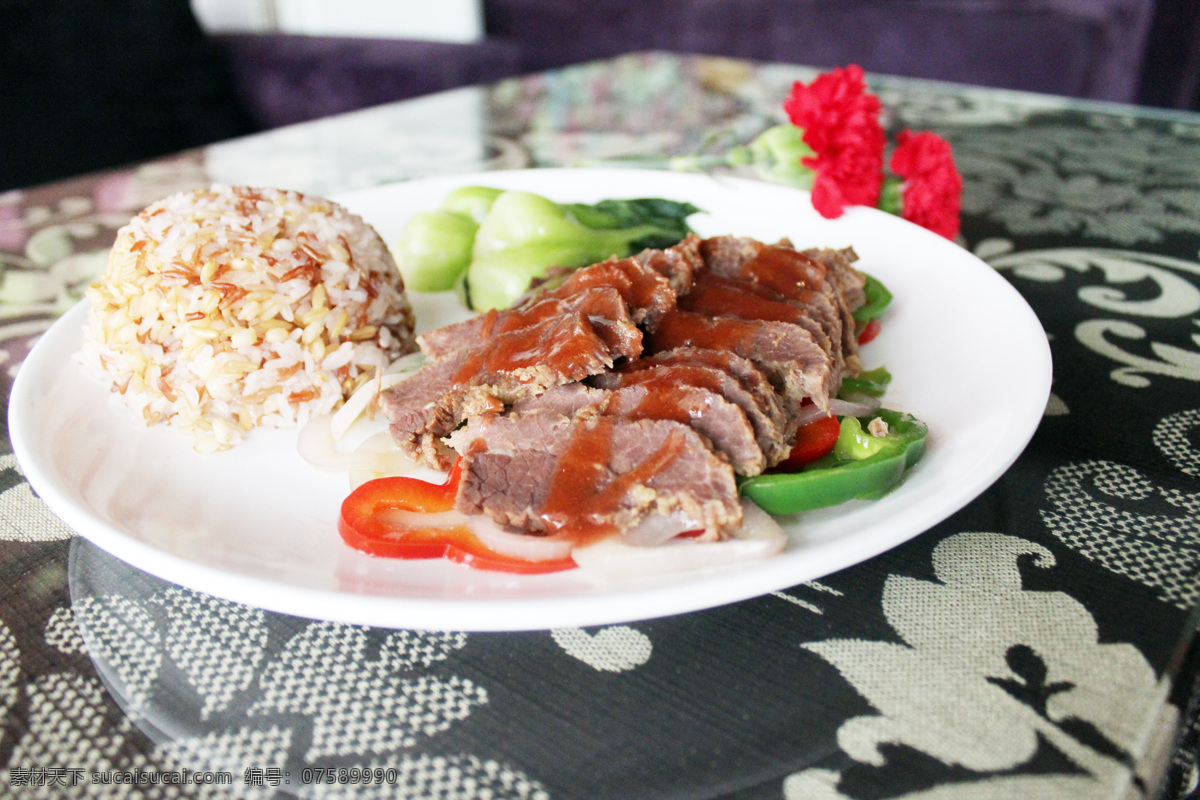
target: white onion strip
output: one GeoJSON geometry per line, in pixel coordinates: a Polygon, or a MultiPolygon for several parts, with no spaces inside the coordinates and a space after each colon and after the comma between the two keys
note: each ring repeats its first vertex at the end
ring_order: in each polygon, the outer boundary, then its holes
{"type": "Polygon", "coordinates": [[[379,513],[380,520],[393,527],[426,528],[442,528],[467,527],[488,548],[498,554],[531,562],[562,560],[570,557],[574,543],[570,539],[548,537],[521,533],[506,530],[485,515],[465,515],[457,511],[430,513],[413,512],[396,509],[389,509],[379,513]]]}
{"type": "Polygon", "coordinates": [[[787,535],[772,517],[749,500],[743,499],[743,527],[733,538],[719,542],[698,542],[686,539],[675,539],[654,547],[641,547],[625,544],[613,536],[590,546],[574,548],[572,555],[579,567],[597,580],[605,582],[624,582],[667,578],[725,569],[767,559],[781,552],[788,542],[787,535]]]}
{"type": "Polygon", "coordinates": [[[401,381],[424,363],[425,356],[419,352],[403,356],[377,372],[376,376],[353,393],[336,412],[312,418],[300,430],[297,442],[298,453],[311,464],[325,471],[349,473],[352,487],[374,478],[406,473],[420,466],[399,450],[386,432],[375,433],[348,452],[338,448],[355,424],[365,416],[373,418],[381,394],[401,381]]]}
{"type": "Polygon", "coordinates": [[[571,539],[534,535],[510,531],[503,528],[487,516],[481,515],[466,517],[470,522],[471,529],[485,546],[501,554],[529,561],[548,561],[565,559],[571,556],[574,544],[571,539]]]}
{"type": "Polygon", "coordinates": [[[647,516],[636,525],[620,534],[620,542],[637,547],[650,547],[662,544],[682,533],[699,529],[702,525],[679,510],[666,515],[656,514],[647,516]]]}
{"type": "Polygon", "coordinates": [[[335,442],[340,441],[355,422],[365,414],[373,418],[379,397],[384,391],[401,382],[406,376],[424,363],[425,357],[420,353],[413,353],[396,360],[385,369],[378,371],[376,377],[357,389],[334,414],[331,423],[331,431],[335,442]]]}
{"type": "Polygon", "coordinates": [[[302,458],[318,468],[330,472],[365,471],[376,476],[403,474],[416,469],[418,465],[395,446],[387,432],[382,431],[366,439],[353,451],[345,452],[339,450],[331,430],[332,416],[327,414],[312,418],[301,428],[297,440],[297,449],[302,458]]]}
{"type": "Polygon", "coordinates": [[[814,405],[805,405],[796,416],[797,425],[803,425],[826,416],[852,416],[856,417],[865,416],[875,412],[882,405],[877,398],[866,397],[856,401],[834,398],[829,401],[829,412],[822,411],[814,405]]]}

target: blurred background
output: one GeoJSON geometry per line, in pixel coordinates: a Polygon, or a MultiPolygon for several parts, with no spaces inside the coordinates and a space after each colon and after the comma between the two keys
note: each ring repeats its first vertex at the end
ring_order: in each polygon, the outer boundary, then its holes
{"type": "Polygon", "coordinates": [[[357,108],[628,52],[651,50],[711,54],[822,67],[859,63],[866,71],[1180,109],[1200,109],[1200,0],[639,0],[178,0],[0,0],[0,190],[31,185],[357,108]]]}

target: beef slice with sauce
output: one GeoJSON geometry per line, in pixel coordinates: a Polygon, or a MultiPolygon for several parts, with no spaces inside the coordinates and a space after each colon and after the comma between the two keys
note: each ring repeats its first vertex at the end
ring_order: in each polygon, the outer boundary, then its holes
{"type": "Polygon", "coordinates": [[[493,328],[477,345],[461,347],[431,361],[384,393],[382,401],[393,439],[405,453],[435,468],[448,469],[454,455],[440,440],[464,419],[485,412],[494,412],[523,397],[539,394],[552,386],[574,382],[609,369],[616,359],[635,357],[641,351],[642,335],[629,317],[624,303],[612,289],[587,289],[571,304],[555,307],[559,313],[535,316],[527,325],[509,325],[499,332],[493,328]]]}
{"type": "Polygon", "coordinates": [[[854,372],[858,367],[853,311],[866,302],[863,290],[865,277],[851,266],[857,256],[850,247],[842,250],[822,249],[797,250],[787,241],[772,245],[741,237],[723,236],[703,240],[700,248],[707,271],[724,278],[745,281],[784,300],[808,309],[833,341],[841,341],[843,358],[854,372]]]}
{"type": "Polygon", "coordinates": [[[449,438],[462,457],[463,476],[455,504],[465,514],[485,514],[500,524],[547,534],[559,532],[585,542],[630,529],[648,516],[681,513],[705,531],[703,539],[723,539],[740,526],[741,512],[733,469],[691,427],[671,420],[622,418],[597,415],[566,416],[553,409],[543,408],[519,414],[487,415],[472,419],[449,438]]]}
{"type": "Polygon", "coordinates": [[[684,310],[715,316],[730,316],[752,320],[765,320],[795,324],[805,328],[819,346],[829,354],[835,372],[840,377],[844,369],[842,331],[842,319],[832,300],[825,295],[814,291],[797,291],[792,298],[787,298],[750,280],[738,277],[728,277],[705,271],[699,275],[690,293],[679,300],[679,307],[684,310]]]}
{"type": "Polygon", "coordinates": [[[659,318],[675,309],[677,301],[677,292],[666,276],[633,258],[618,259],[614,258],[573,272],[557,287],[546,292],[546,297],[568,297],[591,288],[610,288],[618,292],[629,308],[630,316],[637,325],[653,330],[659,318]]]}
{"type": "Polygon", "coordinates": [[[821,410],[827,410],[830,398],[836,395],[840,384],[840,377],[829,354],[806,328],[789,323],[767,320],[745,319],[729,316],[713,317],[706,314],[680,310],[665,318],[654,333],[647,337],[646,348],[651,352],[687,347],[730,351],[754,362],[768,377],[779,392],[791,406],[798,408],[805,398],[810,398],[821,410]]]}
{"type": "Polygon", "coordinates": [[[693,283],[695,273],[705,267],[705,261],[701,251],[703,240],[695,234],[690,234],[677,244],[664,250],[648,249],[632,256],[637,262],[661,274],[668,279],[670,285],[677,295],[684,295],[689,291],[693,283]]]}
{"type": "Polygon", "coordinates": [[[674,247],[586,267],[515,307],[425,334],[420,344],[432,361],[385,396],[385,408],[399,445],[434,466],[448,467],[454,455],[447,442],[464,456],[464,477],[456,504],[465,513],[483,513],[506,525],[544,532],[567,526],[584,538],[629,529],[650,514],[685,513],[715,539],[741,525],[733,465],[751,474],[786,457],[795,433],[794,413],[806,397],[824,407],[837,390],[843,368],[858,369],[851,310],[863,302],[862,276],[850,267],[851,251],[812,250],[799,253],[786,242],[773,246],[731,236],[702,240],[693,234],[674,247]]]}
{"type": "Polygon", "coordinates": [[[793,444],[796,428],[794,416],[786,411],[784,402],[764,373],[752,361],[729,351],[687,347],[681,347],[643,356],[625,363],[616,370],[613,377],[605,375],[590,379],[594,384],[611,387],[639,381],[667,379],[679,383],[700,386],[718,393],[743,411],[755,432],[755,436],[769,468],[787,457],[793,444]],[[646,370],[663,370],[657,379],[651,377],[646,370]]]}
{"type": "Polygon", "coordinates": [[[742,409],[715,391],[699,386],[675,383],[669,386],[647,381],[609,390],[572,384],[556,387],[539,396],[519,401],[512,406],[511,413],[518,414],[541,408],[552,409],[568,417],[583,414],[610,416],[632,419],[666,419],[688,425],[705,439],[714,450],[728,459],[736,472],[742,475],[757,475],[765,469],[767,460],[760,446],[753,427],[742,409]]]}
{"type": "Polygon", "coordinates": [[[583,311],[612,351],[622,353],[641,351],[641,333],[627,303],[618,288],[607,286],[588,286],[573,294],[540,296],[518,307],[501,310],[492,309],[462,322],[427,331],[417,338],[418,345],[428,358],[437,359],[464,349],[488,346],[490,339],[541,324],[551,319],[583,311]]]}

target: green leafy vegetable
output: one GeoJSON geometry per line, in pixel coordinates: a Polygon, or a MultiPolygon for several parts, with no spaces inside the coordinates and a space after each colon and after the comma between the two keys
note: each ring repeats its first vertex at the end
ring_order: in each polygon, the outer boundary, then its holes
{"type": "Polygon", "coordinates": [[[468,216],[443,211],[415,212],[406,224],[397,246],[395,255],[407,288],[418,291],[433,292],[452,289],[469,266],[478,224],[468,216]]]}
{"type": "Polygon", "coordinates": [[[691,204],[659,199],[605,200],[593,205],[560,204],[539,195],[517,191],[506,191],[497,198],[476,233],[472,260],[466,276],[471,307],[479,310],[506,307],[528,290],[533,280],[544,275],[549,266],[573,268],[591,264],[612,256],[625,257],[646,247],[666,247],[676,243],[690,232],[686,218],[700,210],[691,204]]]}
{"type": "Polygon", "coordinates": [[[447,212],[461,215],[472,219],[477,225],[481,223],[487,215],[495,201],[505,191],[497,188],[477,186],[468,186],[452,190],[443,201],[441,209],[447,212]]]}
{"type": "Polygon", "coordinates": [[[664,248],[676,244],[691,231],[686,219],[700,210],[690,203],[654,198],[603,200],[595,204],[560,204],[536,194],[469,185],[450,192],[438,210],[414,214],[407,223],[394,251],[407,286],[417,291],[444,291],[458,288],[474,309],[505,308],[527,291],[534,280],[544,276],[548,267],[576,268],[613,256],[624,257],[646,248],[664,248]]]}
{"type": "Polygon", "coordinates": [[[415,213],[407,222],[394,251],[407,288],[427,292],[447,291],[456,287],[469,267],[478,228],[503,190],[486,187],[468,186],[453,190],[444,199],[439,210],[415,213]]]}

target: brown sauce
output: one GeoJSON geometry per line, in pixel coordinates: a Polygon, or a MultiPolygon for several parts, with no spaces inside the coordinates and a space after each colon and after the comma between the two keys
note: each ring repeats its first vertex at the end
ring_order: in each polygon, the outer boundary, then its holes
{"type": "Polygon", "coordinates": [[[599,417],[590,424],[578,425],[565,450],[558,458],[558,465],[546,496],[536,513],[546,524],[552,535],[565,535],[583,546],[619,531],[613,520],[633,487],[645,484],[655,475],[661,472],[683,452],[685,444],[680,434],[672,432],[660,447],[647,458],[623,474],[612,475],[610,467],[614,446],[614,421],[610,418],[599,417]]]}
{"type": "Polygon", "coordinates": [[[532,303],[502,311],[490,310],[485,312],[480,331],[480,340],[485,343],[492,337],[543,323],[554,318],[569,314],[578,309],[588,316],[608,344],[615,344],[602,328],[611,327],[610,322],[619,320],[624,314],[625,304],[619,292],[609,286],[586,287],[595,290],[563,297],[549,296],[532,303]]]}
{"type": "Polygon", "coordinates": [[[633,380],[630,385],[639,385],[644,389],[644,393],[635,406],[625,411],[622,416],[633,419],[665,419],[687,424],[704,414],[709,405],[706,401],[711,395],[698,396],[695,392],[680,393],[681,384],[696,387],[696,383],[679,380],[679,374],[670,370],[647,369],[639,372],[640,380],[633,380]]]}
{"type": "Polygon", "coordinates": [[[788,248],[768,246],[762,248],[756,256],[744,264],[740,270],[740,277],[756,284],[770,289],[789,299],[800,299],[797,295],[801,290],[820,291],[826,279],[826,268],[807,255],[788,248]]]}
{"type": "Polygon", "coordinates": [[[711,317],[705,314],[686,311],[677,311],[664,316],[655,331],[648,336],[648,348],[659,351],[683,347],[691,347],[733,351],[741,353],[751,348],[756,328],[745,324],[744,320],[731,317],[711,317]]]}
{"type": "Polygon", "coordinates": [[[591,288],[614,288],[631,308],[648,308],[661,303],[664,292],[668,293],[666,299],[674,300],[674,293],[665,277],[641,265],[633,259],[627,258],[603,262],[573,273],[562,286],[553,291],[556,296],[564,296],[591,288]]]}
{"type": "Polygon", "coordinates": [[[652,362],[635,361],[622,371],[622,385],[646,385],[653,391],[669,392],[681,385],[687,385],[708,390],[720,394],[726,377],[719,370],[703,365],[678,364],[656,365],[652,362]]]}
{"type": "MultiPolygon", "coordinates": [[[[734,280],[709,274],[697,282],[690,293],[680,299],[679,306],[687,310],[714,316],[731,316],[748,320],[756,319],[795,323],[804,316],[804,311],[792,302],[770,296],[762,291],[756,291],[754,285],[742,280],[734,280]]],[[[796,293],[813,294],[803,289],[796,293]]]]}
{"type": "Polygon", "coordinates": [[[594,365],[599,346],[599,340],[589,320],[578,314],[564,317],[553,317],[538,324],[501,333],[487,338],[458,369],[453,379],[455,385],[470,384],[494,375],[509,374],[519,369],[546,365],[565,376],[584,377],[589,365],[594,365]]]}

